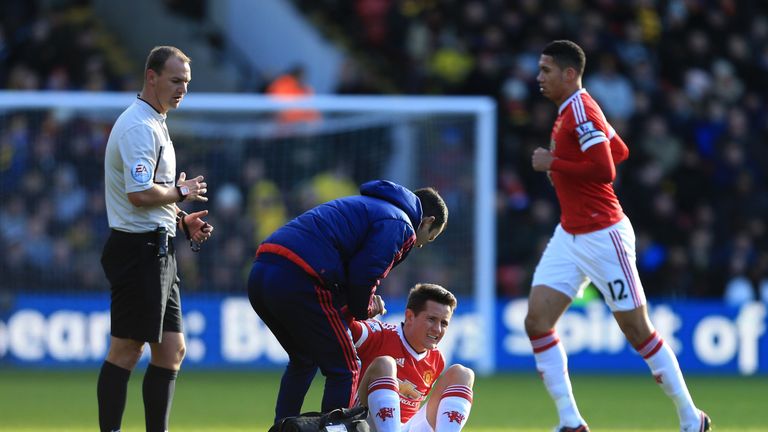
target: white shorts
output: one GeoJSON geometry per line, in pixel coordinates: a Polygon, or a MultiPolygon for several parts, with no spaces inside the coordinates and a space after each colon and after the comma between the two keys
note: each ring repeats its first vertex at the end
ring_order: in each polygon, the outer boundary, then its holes
{"type": "MultiPolygon", "coordinates": [[[[420,408],[407,422],[401,425],[401,432],[434,432],[426,417],[426,408],[427,404],[425,403],[420,408]]],[[[372,431],[376,431],[375,423],[371,417],[370,411],[367,420],[367,421],[372,431]]]]}
{"type": "Polygon", "coordinates": [[[427,405],[425,402],[416,413],[407,422],[403,424],[401,428],[401,432],[434,432],[426,417],[427,405]]]}
{"type": "Polygon", "coordinates": [[[536,268],[533,278],[532,286],[545,285],[563,293],[573,299],[580,294],[590,281],[598,288],[612,311],[624,311],[633,310],[646,303],[645,296],[636,266],[635,235],[629,219],[626,217],[614,225],[594,232],[576,235],[567,233],[559,223],[536,268]]]}

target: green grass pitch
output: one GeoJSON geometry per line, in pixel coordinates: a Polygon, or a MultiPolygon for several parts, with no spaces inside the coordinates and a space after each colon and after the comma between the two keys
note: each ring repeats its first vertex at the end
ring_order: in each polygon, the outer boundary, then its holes
{"type": "MultiPolygon", "coordinates": [[[[171,431],[201,432],[266,431],[270,423],[279,377],[278,373],[183,371],[178,381],[171,419],[171,431]]],[[[61,371],[51,372],[0,368],[0,431],[67,431],[74,432],[97,430],[95,391],[97,371],[61,371]]],[[[671,403],[648,375],[586,375],[577,373],[572,376],[575,393],[583,415],[587,418],[593,431],[657,432],[678,430],[676,415],[671,403]]],[[[536,432],[550,431],[556,422],[554,407],[535,373],[525,374],[502,374],[478,379],[475,386],[475,404],[464,431],[495,432],[507,431],[536,432]]],[[[690,376],[688,382],[695,401],[712,416],[716,432],[768,432],[768,377],[728,377],[690,376]]],[[[142,372],[138,371],[132,376],[122,431],[144,431],[141,392],[142,372]]],[[[322,379],[319,375],[304,405],[305,410],[318,409],[322,379]]]]}

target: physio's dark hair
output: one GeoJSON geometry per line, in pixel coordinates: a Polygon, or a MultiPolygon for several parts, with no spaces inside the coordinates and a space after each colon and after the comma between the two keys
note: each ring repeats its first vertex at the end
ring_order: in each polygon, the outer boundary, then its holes
{"type": "Polygon", "coordinates": [[[569,40],[555,40],[547,45],[542,52],[543,55],[547,55],[552,57],[554,62],[561,69],[565,69],[572,66],[581,77],[585,69],[586,59],[585,53],[579,45],[569,40]]]}
{"type": "Polygon", "coordinates": [[[447,223],[448,217],[448,209],[443,199],[435,189],[431,187],[416,189],[414,193],[420,200],[422,208],[422,216],[425,217],[434,216],[435,220],[432,226],[432,230],[442,227],[447,223]]]}
{"type": "Polygon", "coordinates": [[[411,310],[417,315],[426,308],[427,301],[431,300],[450,307],[452,312],[457,306],[457,301],[454,295],[449,291],[440,285],[427,283],[417,283],[410,291],[408,296],[406,308],[411,310]]]}
{"type": "Polygon", "coordinates": [[[159,75],[162,74],[163,69],[167,60],[173,56],[177,57],[185,63],[191,63],[191,59],[178,48],[171,46],[155,46],[150,52],[147,58],[145,66],[145,72],[151,69],[159,75]]]}

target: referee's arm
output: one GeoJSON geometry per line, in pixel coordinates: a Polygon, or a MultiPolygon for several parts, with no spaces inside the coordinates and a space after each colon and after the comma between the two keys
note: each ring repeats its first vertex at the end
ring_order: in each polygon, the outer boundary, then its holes
{"type": "Polygon", "coordinates": [[[127,194],[128,199],[135,207],[154,207],[179,202],[182,198],[176,187],[166,187],[155,184],[143,191],[131,192],[127,194]]]}

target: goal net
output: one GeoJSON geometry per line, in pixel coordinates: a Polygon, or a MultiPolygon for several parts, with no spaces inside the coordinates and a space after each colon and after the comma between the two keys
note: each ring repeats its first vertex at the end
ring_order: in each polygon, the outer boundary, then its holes
{"type": "MultiPolygon", "coordinates": [[[[379,288],[386,301],[402,299],[415,282],[439,283],[460,296],[460,310],[471,309],[482,334],[477,335],[489,359],[493,355],[495,244],[494,222],[495,150],[495,106],[489,99],[465,97],[323,96],[287,103],[257,95],[189,94],[179,109],[171,112],[166,120],[177,151],[177,172],[204,176],[209,186],[209,203],[183,203],[184,210],[208,209],[216,233],[197,254],[177,241],[177,251],[184,295],[207,294],[242,297],[255,248],[269,233],[308,208],[341,196],[357,194],[359,184],[372,179],[389,179],[412,189],[434,186],[446,200],[450,213],[447,230],[434,244],[411,253],[406,263],[392,271],[379,288]]],[[[106,292],[107,286],[98,260],[108,232],[103,195],[103,155],[111,124],[136,95],[124,93],[33,93],[7,92],[0,95],[0,227],[0,244],[5,252],[0,257],[0,291],[7,299],[19,293],[42,295],[106,292]]],[[[488,360],[478,360],[475,367],[486,368],[488,360]]]]}

